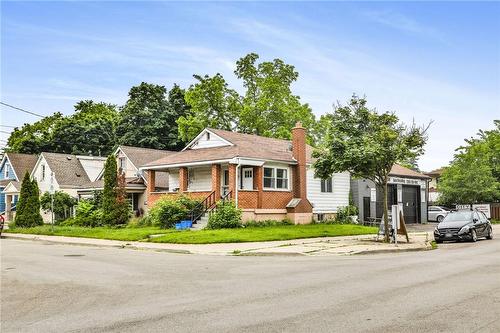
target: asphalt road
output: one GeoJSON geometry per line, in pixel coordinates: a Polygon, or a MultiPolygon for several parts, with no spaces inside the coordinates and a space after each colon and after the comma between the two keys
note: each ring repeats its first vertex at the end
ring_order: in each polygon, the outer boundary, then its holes
{"type": "Polygon", "coordinates": [[[500,238],[476,243],[446,244],[434,251],[346,257],[231,257],[187,255],[116,249],[44,244],[39,242],[1,239],[1,332],[361,332],[500,332],[500,238]]]}

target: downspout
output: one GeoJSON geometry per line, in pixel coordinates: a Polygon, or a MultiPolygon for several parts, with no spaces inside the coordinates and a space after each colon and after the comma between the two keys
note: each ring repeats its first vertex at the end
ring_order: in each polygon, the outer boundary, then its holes
{"type": "Polygon", "coordinates": [[[238,159],[238,163],[236,167],[235,178],[236,176],[235,183],[235,206],[237,209],[238,205],[238,192],[239,186],[238,182],[239,178],[238,176],[238,172],[241,166],[241,162],[239,157],[238,159]]]}

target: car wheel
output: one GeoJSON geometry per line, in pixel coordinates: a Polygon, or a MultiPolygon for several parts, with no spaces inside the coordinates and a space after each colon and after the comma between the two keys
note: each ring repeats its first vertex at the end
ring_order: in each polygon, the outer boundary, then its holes
{"type": "Polygon", "coordinates": [[[437,217],[437,222],[439,222],[439,223],[443,221],[444,217],[444,216],[441,215],[437,217]]]}
{"type": "Polygon", "coordinates": [[[473,228],[471,231],[471,240],[472,242],[476,242],[477,240],[477,234],[475,230],[473,228]]]}
{"type": "Polygon", "coordinates": [[[488,235],[487,233],[486,239],[490,239],[489,240],[493,239],[493,232],[491,226],[488,230],[488,235]]]}

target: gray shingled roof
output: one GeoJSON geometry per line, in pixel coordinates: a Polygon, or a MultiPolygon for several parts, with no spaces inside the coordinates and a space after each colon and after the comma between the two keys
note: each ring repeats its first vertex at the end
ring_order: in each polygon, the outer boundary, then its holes
{"type": "MultiPolygon", "coordinates": [[[[233,144],[232,146],[227,146],[198,149],[187,149],[183,151],[175,153],[147,164],[144,166],[156,166],[177,164],[206,161],[212,160],[229,159],[236,157],[281,161],[291,163],[296,162],[292,155],[291,146],[292,141],[265,137],[254,135],[215,129],[208,129],[208,130],[233,144]]],[[[306,158],[308,163],[312,163],[312,146],[306,145],[306,158]]]]}
{"type": "Polygon", "coordinates": [[[177,153],[173,151],[171,151],[154,149],[137,147],[125,146],[119,146],[119,147],[136,167],[139,168],[144,165],[151,162],[162,158],[177,153]]]}
{"type": "Polygon", "coordinates": [[[431,178],[428,176],[423,174],[405,167],[398,164],[394,164],[390,171],[389,175],[394,176],[399,176],[415,178],[427,179],[431,178]]]}
{"type": "Polygon", "coordinates": [[[42,154],[51,170],[54,174],[55,179],[59,185],[62,187],[81,188],[87,185],[91,181],[77,157],[74,155],[55,153],[49,153],[43,152],[42,154]]]}
{"type": "Polygon", "coordinates": [[[26,172],[31,173],[33,169],[36,164],[38,158],[37,155],[32,154],[12,153],[5,153],[8,158],[14,171],[17,176],[19,181],[23,181],[22,180],[26,172]]]}

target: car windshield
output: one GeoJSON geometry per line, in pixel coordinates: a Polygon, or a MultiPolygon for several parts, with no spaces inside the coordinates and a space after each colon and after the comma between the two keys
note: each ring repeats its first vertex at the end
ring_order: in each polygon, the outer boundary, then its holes
{"type": "Polygon", "coordinates": [[[472,216],[472,212],[470,211],[460,211],[458,212],[449,213],[443,221],[444,222],[462,221],[466,220],[470,220],[472,216]]]}

